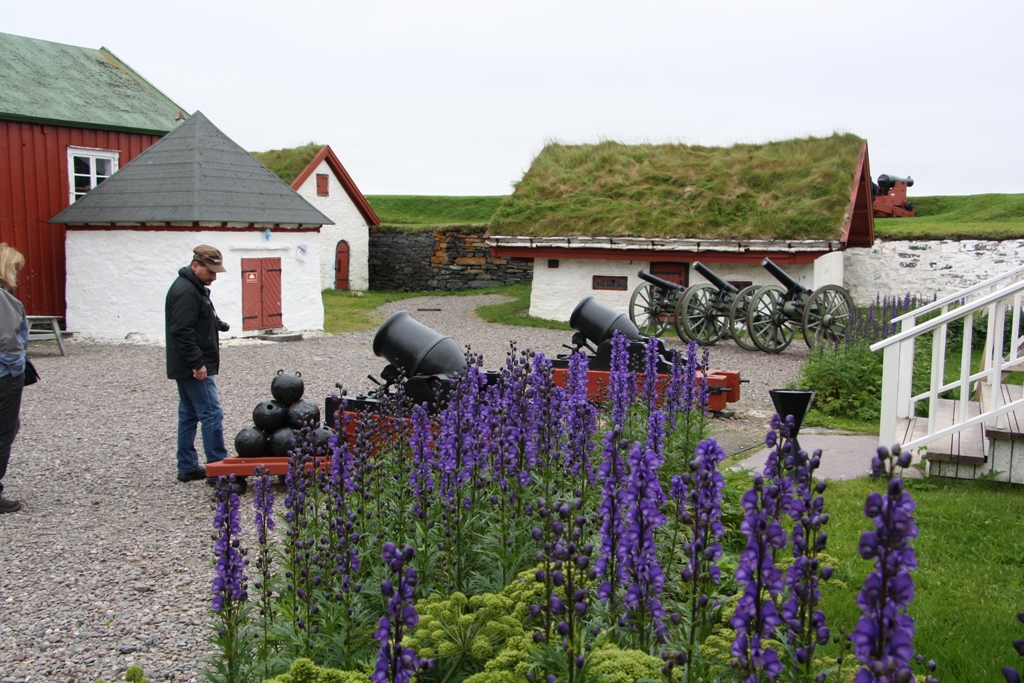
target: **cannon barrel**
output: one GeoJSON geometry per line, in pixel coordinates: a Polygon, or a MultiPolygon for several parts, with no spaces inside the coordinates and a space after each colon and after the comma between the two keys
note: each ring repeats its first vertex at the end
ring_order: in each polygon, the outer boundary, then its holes
{"type": "Polygon", "coordinates": [[[894,187],[896,183],[900,182],[904,183],[907,187],[912,187],[914,184],[914,180],[910,177],[903,178],[898,176],[887,174],[883,174],[878,177],[878,185],[880,190],[887,192],[894,187]]]}
{"type": "Polygon", "coordinates": [[[785,286],[790,296],[802,293],[808,293],[811,291],[801,285],[767,257],[762,260],[761,265],[778,280],[781,284],[785,286]]]}
{"type": "Polygon", "coordinates": [[[464,351],[451,337],[442,336],[432,329],[413,319],[407,311],[398,311],[390,316],[379,328],[373,340],[372,349],[376,356],[385,358],[389,363],[405,372],[407,377],[418,375],[448,375],[465,374],[467,370],[467,363],[464,351]]]}
{"type": "Polygon", "coordinates": [[[578,303],[571,314],[569,322],[570,326],[581,333],[591,342],[596,345],[612,339],[614,332],[618,329],[630,342],[643,341],[644,339],[639,330],[625,314],[618,313],[597,301],[591,296],[587,296],[578,303]]]}
{"type": "Polygon", "coordinates": [[[638,273],[638,277],[643,280],[660,288],[669,290],[670,291],[677,291],[685,288],[681,285],[668,281],[646,272],[641,269],[638,273]]]}
{"type": "Polygon", "coordinates": [[[717,288],[720,292],[727,292],[736,295],[739,291],[735,286],[722,279],[716,274],[700,262],[694,262],[693,267],[696,271],[717,288]]]}

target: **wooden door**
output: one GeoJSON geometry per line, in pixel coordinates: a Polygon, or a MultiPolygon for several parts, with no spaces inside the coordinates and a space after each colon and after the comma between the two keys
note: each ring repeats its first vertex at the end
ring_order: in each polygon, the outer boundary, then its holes
{"type": "Polygon", "coordinates": [[[336,274],[335,289],[349,291],[349,245],[343,240],[338,243],[336,251],[336,274]]]}
{"type": "Polygon", "coordinates": [[[281,258],[242,258],[241,262],[243,331],[283,327],[281,287],[281,258]]]}
{"type": "Polygon", "coordinates": [[[676,262],[651,262],[651,274],[668,281],[687,287],[688,285],[689,264],[676,262]]]}

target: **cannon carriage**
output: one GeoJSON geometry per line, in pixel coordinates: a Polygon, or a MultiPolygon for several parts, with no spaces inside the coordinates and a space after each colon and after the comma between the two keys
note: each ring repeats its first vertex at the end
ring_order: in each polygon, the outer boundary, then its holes
{"type": "Polygon", "coordinates": [[[704,346],[712,345],[724,338],[731,338],[745,350],[757,350],[747,329],[747,313],[749,302],[757,288],[752,285],[741,290],[723,279],[702,263],[694,261],[693,268],[708,281],[687,287],[670,282],[641,270],[637,275],[643,282],[633,292],[630,303],[629,316],[641,333],[647,336],[658,336],[671,325],[682,341],[693,340],[704,346]]]}
{"type": "Polygon", "coordinates": [[[685,289],[682,285],[660,278],[641,269],[637,275],[643,282],[635,288],[630,298],[629,311],[629,318],[642,335],[657,337],[671,325],[676,326],[676,310],[685,289]]]}
{"type": "Polygon", "coordinates": [[[802,329],[804,340],[810,348],[824,341],[835,342],[843,340],[854,318],[855,312],[853,301],[847,290],[837,285],[826,285],[813,291],[801,285],[766,257],[760,264],[784,286],[770,285],[758,288],[751,296],[747,308],[747,328],[750,338],[759,349],[768,353],[780,353],[792,343],[798,324],[802,329]]]}

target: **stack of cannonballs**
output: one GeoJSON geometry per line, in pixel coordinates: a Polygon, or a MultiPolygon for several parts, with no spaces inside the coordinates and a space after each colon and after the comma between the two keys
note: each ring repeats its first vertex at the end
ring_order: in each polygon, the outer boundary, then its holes
{"type": "Polygon", "coordinates": [[[292,441],[299,436],[299,430],[310,422],[314,428],[317,451],[326,450],[332,430],[320,424],[321,414],[318,404],[303,398],[304,383],[299,372],[289,373],[279,370],[271,384],[271,393],[274,399],[261,402],[253,410],[253,426],[242,429],[235,438],[235,450],[238,456],[254,458],[269,456],[286,457],[292,446],[292,441]]]}

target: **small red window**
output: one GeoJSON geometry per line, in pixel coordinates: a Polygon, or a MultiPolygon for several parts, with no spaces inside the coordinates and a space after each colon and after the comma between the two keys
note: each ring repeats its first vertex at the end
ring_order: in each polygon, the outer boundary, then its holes
{"type": "Polygon", "coordinates": [[[329,176],[326,174],[316,174],[317,191],[317,195],[323,197],[329,196],[329,176]]]}
{"type": "Polygon", "coordinates": [[[627,276],[593,276],[592,288],[596,290],[619,290],[623,291],[627,290],[627,276]]]}

